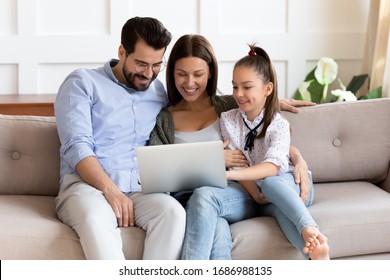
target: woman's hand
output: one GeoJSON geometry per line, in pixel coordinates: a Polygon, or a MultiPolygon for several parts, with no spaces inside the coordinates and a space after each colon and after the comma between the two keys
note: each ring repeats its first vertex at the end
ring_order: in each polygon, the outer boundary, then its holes
{"type": "Polygon", "coordinates": [[[300,185],[300,195],[301,199],[305,202],[308,199],[310,191],[310,180],[308,171],[308,167],[307,163],[303,158],[301,154],[297,148],[291,145],[290,150],[290,156],[292,163],[294,166],[294,173],[295,183],[300,185]]]}
{"type": "Polygon", "coordinates": [[[225,149],[224,151],[225,165],[227,168],[232,167],[243,167],[248,165],[249,163],[243,153],[239,150],[230,150],[226,149],[226,148],[230,141],[228,140],[227,139],[224,143],[224,147],[225,149]]]}
{"type": "Polygon", "coordinates": [[[310,189],[310,180],[308,172],[308,167],[306,162],[302,158],[294,167],[294,173],[295,183],[300,185],[300,195],[301,199],[305,202],[309,197],[310,189]]]}

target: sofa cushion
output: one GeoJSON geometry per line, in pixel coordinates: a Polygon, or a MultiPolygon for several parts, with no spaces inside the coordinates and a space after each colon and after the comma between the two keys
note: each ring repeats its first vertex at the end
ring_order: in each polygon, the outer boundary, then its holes
{"type": "Polygon", "coordinates": [[[304,259],[301,253],[287,240],[276,221],[273,217],[258,217],[245,220],[230,225],[233,243],[232,254],[232,259],[241,260],[259,260],[263,259],[272,260],[278,260],[282,259],[286,260],[291,259],[304,259]]]}
{"type": "Polygon", "coordinates": [[[353,182],[325,183],[315,185],[315,196],[313,205],[308,208],[324,234],[328,236],[331,249],[331,258],[338,258],[346,256],[350,256],[372,254],[386,252],[390,252],[390,210],[389,204],[390,200],[390,193],[387,192],[370,183],[361,181],[353,182]]]}
{"type": "Polygon", "coordinates": [[[59,171],[59,153],[60,145],[54,117],[46,117],[16,116],[0,115],[0,179],[0,194],[48,195],[55,196],[58,192],[60,176],[59,171]]]}
{"type": "MultiPolygon", "coordinates": [[[[0,259],[18,259],[22,258],[26,260],[31,259],[85,259],[84,254],[77,235],[72,229],[58,220],[55,211],[55,198],[47,196],[4,195],[0,195],[0,219],[1,223],[0,232],[0,259]]],[[[121,232],[123,241],[123,248],[126,259],[141,259],[142,257],[145,232],[136,226],[131,228],[121,228],[121,232]]]]}
{"type": "Polygon", "coordinates": [[[390,153],[390,129],[389,125],[390,113],[390,99],[376,99],[372,100],[363,100],[352,102],[331,103],[302,108],[298,114],[283,112],[291,124],[292,130],[292,142],[301,152],[313,173],[313,182],[332,182],[358,180],[365,180],[376,183],[384,180],[389,171],[390,153]]]}
{"type": "Polygon", "coordinates": [[[70,228],[59,221],[56,216],[54,209],[54,197],[44,196],[6,195],[0,195],[0,219],[1,223],[0,232],[0,259],[38,259],[82,259],[84,256],[77,234],[70,228]]]}

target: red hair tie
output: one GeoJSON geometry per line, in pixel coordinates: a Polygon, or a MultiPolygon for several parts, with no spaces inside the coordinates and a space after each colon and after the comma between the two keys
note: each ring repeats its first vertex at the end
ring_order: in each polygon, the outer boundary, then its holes
{"type": "Polygon", "coordinates": [[[252,49],[247,53],[251,56],[255,56],[256,54],[254,50],[252,49]]]}

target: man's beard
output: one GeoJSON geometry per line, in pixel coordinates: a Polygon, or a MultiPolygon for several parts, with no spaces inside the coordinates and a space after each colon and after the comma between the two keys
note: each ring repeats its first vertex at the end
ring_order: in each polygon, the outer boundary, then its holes
{"type": "Polygon", "coordinates": [[[149,87],[152,82],[157,78],[157,74],[155,73],[153,73],[153,75],[148,84],[147,85],[143,85],[137,86],[134,81],[134,80],[137,76],[138,80],[148,79],[146,77],[141,74],[135,73],[130,72],[126,71],[125,67],[123,67],[122,71],[125,78],[127,87],[132,88],[138,91],[146,91],[149,87]]]}

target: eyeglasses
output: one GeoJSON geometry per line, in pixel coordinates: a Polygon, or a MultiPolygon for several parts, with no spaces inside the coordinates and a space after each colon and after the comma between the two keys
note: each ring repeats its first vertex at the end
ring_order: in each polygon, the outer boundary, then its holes
{"type": "Polygon", "coordinates": [[[158,73],[164,70],[166,66],[165,57],[164,57],[162,62],[155,64],[151,65],[140,61],[135,60],[128,55],[130,54],[126,53],[126,57],[129,57],[133,60],[135,65],[135,69],[136,73],[140,73],[145,71],[151,68],[153,73],[158,73]]]}

